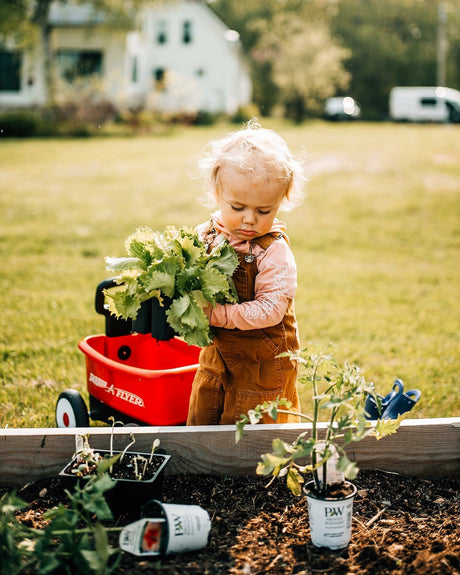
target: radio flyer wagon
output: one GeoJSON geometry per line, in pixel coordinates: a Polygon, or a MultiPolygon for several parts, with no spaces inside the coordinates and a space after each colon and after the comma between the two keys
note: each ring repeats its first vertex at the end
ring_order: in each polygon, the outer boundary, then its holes
{"type": "Polygon", "coordinates": [[[183,425],[186,421],[192,384],[198,365],[199,347],[190,345],[175,336],[165,320],[164,309],[159,307],[156,297],[144,303],[135,321],[118,319],[110,313],[105,305],[104,290],[117,286],[115,278],[109,278],[98,285],[96,291],[95,306],[97,313],[105,316],[105,335],[91,335],[80,341],[79,347],[86,357],[87,390],[89,394],[89,411],[81,394],[73,389],[67,389],[60,394],[56,403],[56,422],[58,427],[88,427],[91,419],[108,422],[110,416],[125,424],[150,425],[183,425]]]}

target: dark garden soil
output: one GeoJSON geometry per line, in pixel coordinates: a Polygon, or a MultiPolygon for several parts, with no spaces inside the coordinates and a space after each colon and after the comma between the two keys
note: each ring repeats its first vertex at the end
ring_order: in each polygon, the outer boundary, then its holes
{"type": "MultiPolygon", "coordinates": [[[[196,504],[207,510],[211,517],[212,527],[207,547],[199,551],[168,556],[160,560],[139,558],[125,553],[116,573],[130,575],[153,573],[185,575],[222,574],[240,575],[261,574],[333,574],[386,575],[409,574],[425,575],[460,574],[460,477],[435,481],[409,478],[394,474],[374,471],[361,471],[355,482],[359,490],[355,500],[352,539],[348,548],[338,551],[315,548],[310,543],[306,499],[294,497],[280,480],[267,487],[267,478],[245,476],[234,478],[203,475],[182,475],[165,478],[161,498],[165,502],[196,504]]],[[[19,517],[21,521],[38,528],[43,525],[42,512],[65,500],[61,478],[56,478],[25,485],[17,494],[30,505],[19,517]]],[[[118,518],[117,525],[123,525],[136,519],[139,515],[125,513],[118,518]]]]}

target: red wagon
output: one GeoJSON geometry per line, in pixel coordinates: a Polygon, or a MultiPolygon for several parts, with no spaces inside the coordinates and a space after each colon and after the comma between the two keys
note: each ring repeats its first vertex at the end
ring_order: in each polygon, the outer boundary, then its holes
{"type": "Polygon", "coordinates": [[[106,334],[88,336],[79,343],[79,347],[86,357],[87,388],[89,395],[89,412],[83,398],[78,391],[71,389],[65,390],[59,395],[56,405],[56,422],[58,427],[88,427],[90,419],[108,422],[109,416],[125,424],[152,425],[183,425],[186,421],[192,384],[197,367],[200,348],[186,343],[173,335],[165,321],[164,314],[155,314],[154,301],[146,302],[137,321],[117,319],[111,315],[105,305],[103,290],[115,287],[115,280],[111,278],[100,283],[96,291],[96,311],[106,317],[106,334]]]}

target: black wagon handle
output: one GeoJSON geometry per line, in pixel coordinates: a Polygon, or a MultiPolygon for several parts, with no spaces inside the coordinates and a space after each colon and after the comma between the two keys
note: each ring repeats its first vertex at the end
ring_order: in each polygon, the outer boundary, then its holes
{"type": "Polygon", "coordinates": [[[132,329],[132,319],[125,320],[121,318],[117,318],[111,314],[109,310],[105,305],[105,299],[104,290],[112,288],[118,285],[115,277],[104,279],[99,283],[96,289],[95,300],[95,308],[97,313],[105,316],[106,320],[105,325],[105,329],[107,337],[114,337],[131,334],[132,329]]]}
{"type": "Polygon", "coordinates": [[[110,311],[105,306],[105,301],[104,290],[109,289],[118,285],[115,277],[111,277],[104,280],[99,283],[96,289],[95,300],[95,309],[97,313],[106,316],[110,315],[110,311]]]}

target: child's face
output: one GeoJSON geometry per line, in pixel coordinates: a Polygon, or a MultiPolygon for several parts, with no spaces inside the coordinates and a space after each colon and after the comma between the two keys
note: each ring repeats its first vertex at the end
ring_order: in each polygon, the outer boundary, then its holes
{"type": "Polygon", "coordinates": [[[286,193],[286,184],[275,178],[255,178],[236,170],[226,169],[221,172],[219,179],[220,184],[216,196],[221,209],[223,225],[237,238],[241,240],[250,240],[264,235],[270,232],[279,207],[286,193]]]}

